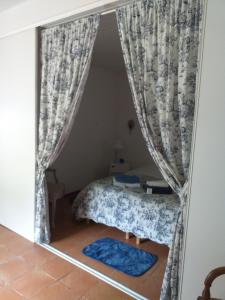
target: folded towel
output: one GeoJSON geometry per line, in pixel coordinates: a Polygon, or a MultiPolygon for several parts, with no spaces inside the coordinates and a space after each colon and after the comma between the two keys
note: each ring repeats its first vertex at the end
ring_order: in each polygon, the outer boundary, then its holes
{"type": "Polygon", "coordinates": [[[168,183],[164,180],[150,180],[152,181],[147,181],[146,183],[150,188],[151,186],[158,187],[169,187],[168,183]]]}
{"type": "Polygon", "coordinates": [[[125,188],[139,188],[141,187],[140,183],[126,183],[117,181],[115,177],[113,177],[113,185],[116,186],[122,187],[125,188]]]}
{"type": "Polygon", "coordinates": [[[147,194],[171,194],[173,192],[171,188],[172,187],[160,187],[152,186],[144,185],[144,189],[146,189],[147,194]]]}
{"type": "Polygon", "coordinates": [[[124,183],[114,182],[113,185],[116,186],[117,186],[125,188],[139,188],[142,186],[139,184],[128,184],[124,183]]]}
{"type": "Polygon", "coordinates": [[[129,184],[138,184],[136,183],[140,184],[140,180],[138,176],[122,175],[116,175],[118,176],[114,176],[114,177],[117,182],[129,184]]]}

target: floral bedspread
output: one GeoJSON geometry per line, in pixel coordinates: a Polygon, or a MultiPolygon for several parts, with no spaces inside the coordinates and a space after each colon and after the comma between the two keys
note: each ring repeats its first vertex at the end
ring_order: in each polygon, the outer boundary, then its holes
{"type": "Polygon", "coordinates": [[[174,194],[167,195],[153,194],[146,194],[143,189],[140,188],[135,190],[127,189],[120,187],[114,186],[112,182],[112,178],[108,178],[104,179],[98,180],[90,184],[80,192],[74,201],[72,210],[76,219],[88,218],[98,223],[102,223],[106,225],[115,227],[125,232],[129,232],[140,238],[146,238],[156,242],[170,246],[172,242],[174,226],[176,222],[177,214],[179,206],[179,198],[174,194]]]}

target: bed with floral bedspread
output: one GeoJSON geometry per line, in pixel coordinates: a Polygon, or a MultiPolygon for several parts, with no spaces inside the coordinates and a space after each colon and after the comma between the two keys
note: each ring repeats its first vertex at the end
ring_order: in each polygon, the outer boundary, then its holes
{"type": "Polygon", "coordinates": [[[138,188],[134,190],[116,186],[113,185],[112,177],[91,182],[92,183],[82,190],[74,200],[72,208],[74,217],[78,220],[85,218],[93,220],[93,221],[117,228],[125,232],[133,233],[136,237],[149,239],[156,242],[170,246],[172,241],[174,225],[176,222],[177,214],[179,206],[179,198],[174,194],[165,195],[159,194],[146,194],[142,188],[138,188]]]}

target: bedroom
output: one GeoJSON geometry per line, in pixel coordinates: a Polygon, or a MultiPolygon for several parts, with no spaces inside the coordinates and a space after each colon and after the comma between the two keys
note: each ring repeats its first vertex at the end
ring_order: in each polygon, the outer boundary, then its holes
{"type": "MultiPolygon", "coordinates": [[[[90,12],[93,7],[97,11],[108,10],[115,7],[113,1],[91,1],[87,0],[77,1],[42,1],[30,0],[30,3],[26,3],[1,14],[0,22],[1,26],[1,88],[3,97],[1,103],[1,123],[3,143],[1,149],[2,182],[0,218],[3,225],[15,231],[33,242],[38,240],[34,233],[37,228],[34,221],[35,193],[34,169],[36,160],[35,155],[35,134],[37,138],[37,128],[35,112],[35,104],[38,99],[37,64],[36,65],[38,43],[37,34],[38,28],[54,21],[59,23],[90,12]]],[[[206,34],[204,44],[204,52],[199,113],[194,141],[196,145],[192,174],[192,193],[188,202],[190,214],[185,232],[187,236],[187,241],[184,247],[185,258],[184,263],[184,281],[180,278],[182,290],[180,291],[181,299],[196,299],[200,293],[203,281],[207,273],[213,266],[222,264],[224,255],[220,253],[224,247],[219,235],[213,233],[221,232],[223,216],[221,207],[224,203],[222,184],[218,186],[218,182],[224,177],[220,168],[224,159],[222,127],[218,126],[218,122],[223,123],[225,111],[220,108],[224,106],[224,89],[221,81],[224,76],[224,71],[222,67],[224,48],[224,42],[219,38],[224,35],[224,4],[222,0],[208,1],[206,34]],[[213,177],[207,172],[210,168],[217,176],[213,177]],[[211,244],[208,243],[208,232],[211,232],[211,244]],[[205,190],[205,185],[211,185],[211,190],[205,190]],[[217,160],[208,160],[213,154],[217,160]],[[196,273],[192,272],[195,265],[196,273]],[[215,143],[221,146],[215,148],[215,143]],[[217,191],[216,198],[214,191],[217,191]]],[[[119,4],[123,1],[114,1],[119,4]]],[[[126,150],[124,143],[122,148],[126,150]]],[[[57,211],[60,206],[58,202],[57,211]]],[[[44,225],[46,220],[42,219],[44,225]]]]}
{"type": "MultiPolygon", "coordinates": [[[[126,241],[125,230],[119,230],[115,222],[109,226],[103,224],[108,224],[108,220],[92,220],[98,217],[93,215],[90,221],[75,222],[72,213],[72,206],[74,213],[78,198],[77,193],[93,182],[120,173],[127,173],[140,176],[142,180],[162,178],[160,172],[149,154],[146,144],[142,135],[136,114],[128,81],[119,38],[115,13],[110,13],[102,16],[98,33],[95,42],[90,70],[79,109],[77,114],[68,140],[63,150],[51,168],[56,170],[57,180],[65,189],[63,198],[56,201],[56,213],[53,212],[51,202],[50,209],[52,227],[52,241],[50,245],[75,259],[100,272],[138,294],[148,298],[155,299],[159,298],[160,288],[168,252],[167,247],[152,242],[142,241],[137,246],[135,236],[126,241]],[[157,265],[138,278],[125,275],[89,258],[82,253],[82,248],[100,238],[110,237],[127,243],[155,254],[158,258],[157,265]],[[154,277],[151,276],[154,271],[154,277]]],[[[54,180],[52,171],[48,172],[50,190],[54,180]]],[[[112,195],[108,194],[107,199],[116,197],[112,186],[112,195]]],[[[99,193],[104,193],[106,186],[101,185],[99,193]]],[[[97,196],[94,205],[96,210],[99,201],[97,196]]],[[[106,207],[106,214],[110,214],[106,207]]]]}

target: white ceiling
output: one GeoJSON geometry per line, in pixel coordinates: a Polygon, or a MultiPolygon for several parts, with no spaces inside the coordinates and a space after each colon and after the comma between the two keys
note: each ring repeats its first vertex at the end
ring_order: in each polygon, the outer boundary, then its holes
{"type": "Polygon", "coordinates": [[[124,61],[121,48],[117,25],[116,17],[114,13],[101,16],[101,21],[99,31],[96,40],[94,48],[93,57],[92,61],[94,65],[106,68],[110,68],[112,70],[116,72],[120,72],[125,71],[124,61]]]}
{"type": "Polygon", "coordinates": [[[23,2],[28,1],[26,0],[0,0],[0,12],[1,12],[7,9],[12,8],[12,7],[17,5],[23,2]]]}

